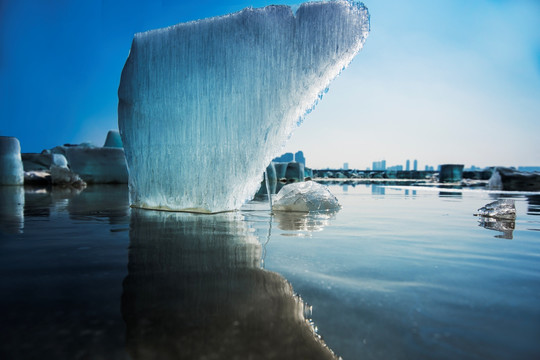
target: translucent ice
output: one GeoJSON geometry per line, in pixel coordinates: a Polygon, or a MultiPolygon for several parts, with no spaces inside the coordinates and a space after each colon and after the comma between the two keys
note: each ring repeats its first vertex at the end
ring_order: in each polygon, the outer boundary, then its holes
{"type": "Polygon", "coordinates": [[[123,145],[119,132],[115,130],[110,130],[107,135],[105,142],[103,146],[106,147],[116,147],[121,148],[124,146],[123,145]]]}
{"type": "Polygon", "coordinates": [[[24,179],[24,174],[21,153],[20,144],[17,138],[13,137],[0,136],[0,185],[23,185],[24,179]]]}
{"type": "Polygon", "coordinates": [[[340,209],[340,206],[338,200],[333,194],[331,194],[327,187],[312,181],[308,181],[304,182],[301,182],[289,184],[283,187],[279,192],[274,199],[273,210],[278,211],[305,212],[340,209]]]}
{"type": "Polygon", "coordinates": [[[479,209],[476,215],[486,217],[491,217],[501,219],[516,219],[516,211],[515,204],[514,200],[510,199],[501,199],[488,204],[479,209]]]}
{"type": "Polygon", "coordinates": [[[129,170],[129,178],[132,204],[137,207],[212,212],[237,209],[257,191],[265,168],[273,158],[281,153],[282,146],[306,113],[313,107],[332,81],[350,62],[362,47],[369,30],[369,15],[363,4],[343,1],[302,4],[294,15],[289,6],[270,6],[258,9],[248,8],[233,14],[172,26],[135,35],[129,56],[123,69],[119,89],[119,127],[125,149],[129,170]]]}
{"type": "Polygon", "coordinates": [[[87,183],[128,183],[128,175],[125,157],[123,149],[118,147],[97,147],[85,145],[77,146],[59,146],[52,149],[53,154],[61,154],[65,156],[69,164],[70,169],[81,177],[87,183]]]}

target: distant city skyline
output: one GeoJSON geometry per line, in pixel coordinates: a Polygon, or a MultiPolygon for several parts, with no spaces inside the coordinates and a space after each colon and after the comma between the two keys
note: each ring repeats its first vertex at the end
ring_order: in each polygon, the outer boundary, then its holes
{"type": "MultiPolygon", "coordinates": [[[[287,152],[272,160],[279,162],[286,162],[295,161],[302,162],[307,168],[316,169],[334,169],[351,170],[368,171],[375,170],[382,171],[380,170],[397,171],[418,171],[421,169],[425,171],[435,171],[445,163],[437,164],[424,164],[423,169],[418,166],[418,159],[412,159],[413,168],[410,168],[411,159],[405,159],[403,164],[399,164],[387,165],[387,161],[385,159],[373,161],[371,167],[359,168],[350,167],[348,162],[344,162],[342,166],[334,167],[329,166],[321,167],[314,167],[310,165],[309,160],[310,158],[308,153],[307,157],[302,150],[299,150],[294,153],[287,152]]],[[[528,172],[533,171],[540,171],[540,166],[510,166],[520,171],[524,171],[528,172]]],[[[471,165],[461,164],[464,165],[464,170],[469,171],[479,171],[493,166],[480,167],[473,164],[471,165]]]]}
{"type": "MultiPolygon", "coordinates": [[[[540,166],[540,120],[540,0],[463,0],[443,1],[421,0],[364,0],[371,15],[371,31],[364,48],[340,77],[330,84],[329,91],[287,142],[281,152],[295,152],[302,148],[312,168],[340,168],[345,161],[352,170],[371,167],[373,159],[386,159],[388,164],[404,164],[404,158],[419,159],[418,167],[448,163],[460,163],[466,166],[540,166]]],[[[19,138],[23,152],[36,152],[66,143],[90,142],[102,146],[109,129],[117,129],[117,92],[120,75],[135,33],[238,11],[248,6],[257,7],[288,2],[268,0],[224,2],[211,0],[203,1],[127,0],[54,2],[5,0],[0,6],[0,134],[19,138]]]]}

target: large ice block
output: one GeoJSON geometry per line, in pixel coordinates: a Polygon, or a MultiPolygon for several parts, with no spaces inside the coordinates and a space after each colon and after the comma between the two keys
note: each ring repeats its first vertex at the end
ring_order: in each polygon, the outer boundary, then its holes
{"type": "Polygon", "coordinates": [[[281,151],[284,143],[307,112],[311,110],[332,81],[350,62],[362,47],[369,30],[369,15],[363,4],[344,1],[303,3],[294,14],[289,6],[270,6],[258,9],[248,8],[236,13],[136,34],[121,76],[118,107],[119,127],[127,158],[132,205],[137,207],[161,209],[214,212],[236,209],[253,196],[259,187],[264,169],[281,151]]]}
{"type": "Polygon", "coordinates": [[[73,172],[79,175],[81,179],[90,184],[124,183],[128,183],[128,174],[124,152],[123,148],[117,147],[97,147],[86,145],[79,145],[77,146],[58,146],[51,150],[55,154],[61,154],[66,157],[70,168],[73,172]]]}

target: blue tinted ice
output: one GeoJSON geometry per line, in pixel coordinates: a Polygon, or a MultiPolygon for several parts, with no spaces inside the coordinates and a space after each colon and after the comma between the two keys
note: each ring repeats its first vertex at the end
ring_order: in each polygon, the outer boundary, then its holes
{"type": "Polygon", "coordinates": [[[363,4],[339,1],[302,4],[294,15],[289,6],[270,6],[258,9],[248,8],[233,14],[181,24],[135,35],[129,56],[122,73],[119,89],[119,126],[127,158],[132,204],[137,207],[212,212],[237,209],[247,200],[251,199],[259,187],[263,172],[272,159],[280,154],[284,143],[308,110],[312,109],[329,84],[350,62],[362,47],[369,31],[369,15],[363,4]]]}

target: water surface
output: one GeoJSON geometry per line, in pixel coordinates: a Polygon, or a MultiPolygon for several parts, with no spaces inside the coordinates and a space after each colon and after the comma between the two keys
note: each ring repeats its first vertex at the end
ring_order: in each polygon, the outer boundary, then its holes
{"type": "Polygon", "coordinates": [[[331,359],[339,356],[345,359],[534,359],[540,356],[540,194],[497,193],[478,190],[425,188],[367,185],[329,187],[344,207],[334,214],[270,214],[266,202],[252,202],[238,212],[215,215],[182,214],[130,209],[127,190],[124,186],[92,186],[82,192],[30,190],[19,187],[1,187],[0,222],[1,357],[8,359],[221,359],[331,359]],[[516,199],[517,219],[512,223],[483,222],[472,214],[487,203],[503,197],[516,199]]]}

